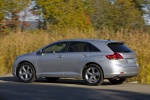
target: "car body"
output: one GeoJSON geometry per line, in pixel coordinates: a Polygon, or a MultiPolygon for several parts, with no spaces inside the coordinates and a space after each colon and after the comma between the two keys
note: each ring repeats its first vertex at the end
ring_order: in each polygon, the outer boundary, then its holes
{"type": "Polygon", "coordinates": [[[136,76],[138,73],[139,67],[136,61],[136,54],[130,49],[121,42],[114,41],[110,40],[106,40],[86,39],[72,39],[68,40],[62,40],[49,44],[34,52],[27,54],[22,55],[17,57],[13,65],[12,72],[13,76],[19,77],[20,80],[26,82],[31,82],[40,77],[44,77],[49,80],[56,80],[59,78],[79,78],[83,79],[90,85],[98,85],[103,83],[103,79],[109,79],[110,82],[115,84],[119,84],[124,82],[126,78],[136,76]]]}

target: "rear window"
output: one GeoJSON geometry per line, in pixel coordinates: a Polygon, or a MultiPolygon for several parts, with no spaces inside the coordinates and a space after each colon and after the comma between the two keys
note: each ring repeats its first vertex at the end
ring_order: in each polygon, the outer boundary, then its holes
{"type": "Polygon", "coordinates": [[[122,53],[128,52],[132,52],[132,50],[130,50],[126,45],[125,47],[124,43],[109,43],[108,46],[113,52],[122,52],[120,53],[124,52],[122,53]]]}

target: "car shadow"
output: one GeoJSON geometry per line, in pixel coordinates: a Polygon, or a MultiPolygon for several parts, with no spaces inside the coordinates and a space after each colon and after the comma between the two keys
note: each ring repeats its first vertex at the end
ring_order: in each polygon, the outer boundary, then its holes
{"type": "MultiPolygon", "coordinates": [[[[44,78],[40,78],[36,79],[37,80],[33,83],[51,83],[64,84],[71,84],[82,85],[86,85],[85,81],[83,80],[74,79],[66,78],[62,78],[56,81],[49,81],[44,78]]],[[[21,82],[17,77],[9,76],[5,77],[0,77],[0,81],[1,80],[5,82],[21,82]]],[[[104,81],[102,85],[114,85],[110,83],[111,82],[105,81],[104,81]]]]}
{"type": "Polygon", "coordinates": [[[17,77],[9,76],[3,76],[5,77],[1,76],[0,79],[1,81],[8,82],[20,82],[20,81],[17,77]]]}
{"type": "MultiPolygon", "coordinates": [[[[17,78],[13,77],[0,77],[0,81],[3,81],[7,83],[1,83],[0,88],[0,97],[4,100],[149,100],[150,96],[149,92],[147,93],[143,93],[135,92],[135,89],[134,92],[133,92],[125,90],[109,89],[108,87],[107,89],[103,88],[92,88],[78,87],[63,85],[57,85],[39,84],[18,84],[8,83],[11,82],[20,82],[17,78]]],[[[65,80],[63,79],[58,81],[55,83],[66,84],[83,84],[82,81],[74,82],[77,80],[71,80],[67,79],[65,80]]],[[[39,80],[35,81],[37,83],[39,82],[46,83],[48,82],[44,79],[37,79],[39,80]]],[[[105,81],[104,84],[102,85],[105,85],[105,81]]]]}

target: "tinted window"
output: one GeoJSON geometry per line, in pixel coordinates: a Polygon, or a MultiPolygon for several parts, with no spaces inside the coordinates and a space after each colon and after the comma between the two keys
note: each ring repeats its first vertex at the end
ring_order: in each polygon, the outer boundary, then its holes
{"type": "Polygon", "coordinates": [[[96,47],[89,43],[88,42],[88,46],[89,52],[100,52],[100,50],[96,47]]]}
{"type": "Polygon", "coordinates": [[[88,52],[88,50],[87,43],[81,42],[71,42],[69,47],[68,52],[88,52]]]}
{"type": "Polygon", "coordinates": [[[46,53],[55,53],[66,52],[67,44],[66,42],[61,42],[63,43],[57,43],[49,46],[43,49],[43,52],[46,53]]]}
{"type": "Polygon", "coordinates": [[[129,48],[122,43],[109,43],[108,46],[113,52],[132,52],[129,48]]]}

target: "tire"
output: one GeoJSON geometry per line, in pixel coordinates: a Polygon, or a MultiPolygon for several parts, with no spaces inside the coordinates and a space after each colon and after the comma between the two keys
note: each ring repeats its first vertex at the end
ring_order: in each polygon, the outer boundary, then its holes
{"type": "Polygon", "coordinates": [[[45,77],[48,81],[52,82],[55,81],[56,81],[60,78],[54,77],[45,77]]]}
{"type": "Polygon", "coordinates": [[[84,68],[83,73],[83,78],[88,85],[95,86],[102,84],[104,79],[102,70],[101,69],[98,65],[94,64],[92,64],[88,65],[88,66],[84,68]]]}
{"type": "Polygon", "coordinates": [[[119,78],[117,79],[108,79],[110,83],[115,84],[121,84],[127,79],[125,78],[119,78]]]}
{"type": "Polygon", "coordinates": [[[23,63],[19,66],[17,73],[19,78],[22,82],[30,83],[36,80],[36,76],[34,67],[29,63],[27,62],[25,62],[23,63]]]}

